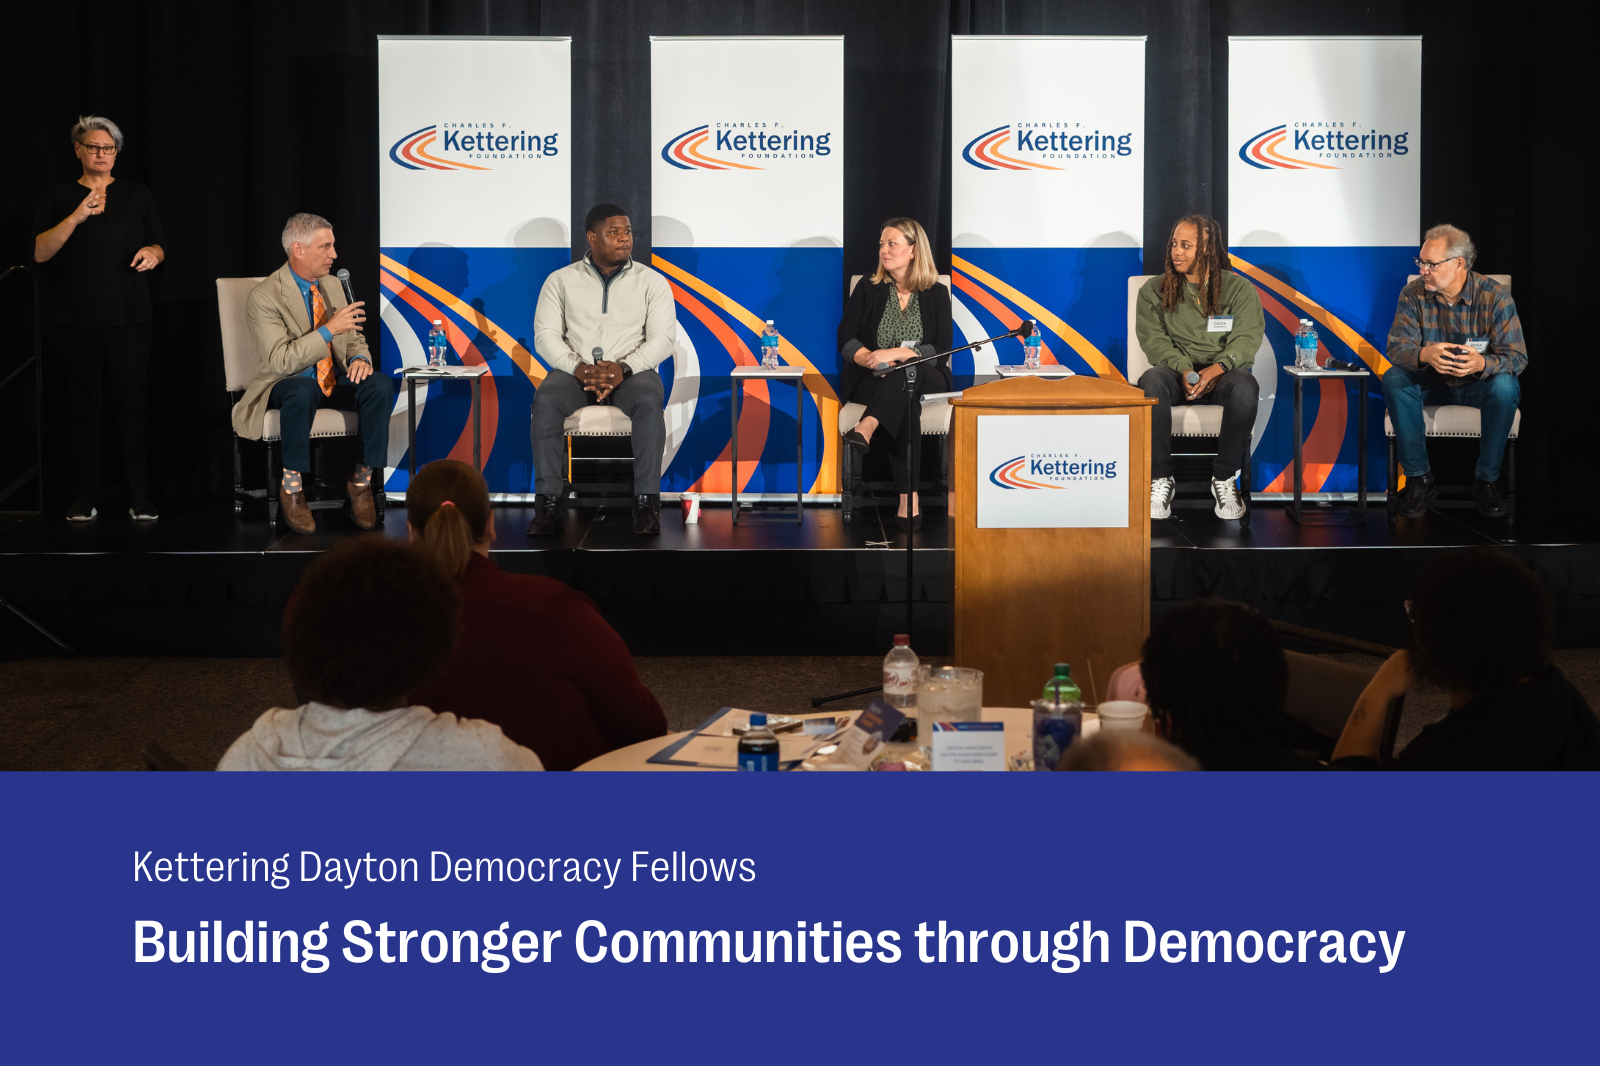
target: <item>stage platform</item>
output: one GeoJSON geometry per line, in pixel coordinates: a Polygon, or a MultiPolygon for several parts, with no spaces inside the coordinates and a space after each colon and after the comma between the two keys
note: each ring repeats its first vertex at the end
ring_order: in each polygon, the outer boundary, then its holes
{"type": "MultiPolygon", "coordinates": [[[[635,537],[625,508],[574,511],[561,534],[532,540],[524,535],[531,508],[497,507],[498,540],[491,558],[509,571],[553,576],[593,596],[636,654],[877,654],[905,624],[905,538],[888,511],[860,510],[848,525],[834,506],[808,507],[803,524],[771,516],[732,524],[727,506],[707,506],[698,525],[685,526],[676,505],[664,508],[660,538],[635,537]]],[[[358,532],[340,512],[319,512],[317,535],[271,534],[259,513],[236,517],[228,505],[167,508],[159,522],[135,524],[124,513],[74,525],[58,514],[0,521],[0,595],[86,654],[276,656],[282,606],[313,555],[358,532]]],[[[1524,500],[1514,524],[1441,510],[1388,528],[1380,502],[1360,524],[1296,525],[1280,505],[1258,505],[1248,534],[1200,509],[1155,524],[1152,540],[1152,609],[1206,594],[1251,602],[1270,617],[1391,645],[1405,640],[1403,602],[1417,569],[1436,551],[1464,545],[1503,545],[1537,569],[1557,596],[1563,647],[1600,645],[1600,504],[1557,501],[1543,506],[1524,500]]],[[[914,647],[926,654],[948,654],[951,558],[946,516],[932,507],[914,538],[914,647]]],[[[0,610],[0,656],[11,658],[56,651],[8,612],[0,610]]],[[[1073,611],[1093,625],[1094,604],[1062,602],[1040,588],[1040,609],[1073,611]]],[[[382,535],[406,536],[404,509],[391,507],[382,535]]]]}

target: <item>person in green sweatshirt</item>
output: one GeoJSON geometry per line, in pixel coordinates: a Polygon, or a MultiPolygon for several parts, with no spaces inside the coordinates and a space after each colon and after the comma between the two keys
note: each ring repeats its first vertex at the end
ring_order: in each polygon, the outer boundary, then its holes
{"type": "Polygon", "coordinates": [[[1213,404],[1224,408],[1218,452],[1214,460],[1211,483],[1215,513],[1226,521],[1241,518],[1245,510],[1236,481],[1248,458],[1248,442],[1257,412],[1258,385],[1251,368],[1265,331],[1262,306],[1254,285],[1228,268],[1227,247],[1219,224],[1209,216],[1191,215],[1178,220],[1170,236],[1164,274],[1147,281],[1137,295],[1136,337],[1151,366],[1136,383],[1147,396],[1158,401],[1152,412],[1151,518],[1170,518],[1175,481],[1171,450],[1172,407],[1176,404],[1213,404]]]}

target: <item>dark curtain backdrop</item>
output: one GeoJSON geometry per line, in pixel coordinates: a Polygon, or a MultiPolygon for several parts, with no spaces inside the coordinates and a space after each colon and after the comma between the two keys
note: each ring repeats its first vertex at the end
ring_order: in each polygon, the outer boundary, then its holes
{"type": "MultiPolygon", "coordinates": [[[[1510,273],[1533,355],[1524,386],[1523,489],[1547,494],[1592,491],[1598,484],[1571,365],[1597,298],[1571,224],[1595,186],[1587,139],[1574,119],[1590,97],[1575,4],[1221,0],[374,0],[324,4],[64,0],[7,11],[4,68],[12,79],[12,151],[0,185],[0,242],[7,264],[31,260],[30,218],[42,188],[77,175],[67,133],[79,112],[103,113],[119,123],[129,141],[116,169],[150,186],[164,215],[170,256],[158,276],[151,415],[153,474],[168,501],[225,498],[231,481],[231,453],[215,306],[215,278],[265,274],[282,264],[279,233],[288,214],[305,209],[330,217],[360,298],[377,299],[376,36],[381,34],[554,35],[573,37],[573,234],[591,203],[613,199],[633,211],[641,255],[650,245],[649,35],[843,34],[846,42],[846,274],[871,269],[878,221],[900,213],[923,219],[948,270],[950,219],[949,34],[1147,34],[1146,270],[1158,270],[1169,220],[1195,210],[1226,218],[1227,36],[1254,34],[1423,34],[1424,41],[1422,221],[1450,221],[1474,233],[1483,272],[1510,273]]],[[[27,465],[25,397],[15,385],[0,397],[0,489],[27,465]]],[[[26,356],[26,287],[9,282],[0,296],[9,342],[0,349],[0,379],[26,356]]]]}

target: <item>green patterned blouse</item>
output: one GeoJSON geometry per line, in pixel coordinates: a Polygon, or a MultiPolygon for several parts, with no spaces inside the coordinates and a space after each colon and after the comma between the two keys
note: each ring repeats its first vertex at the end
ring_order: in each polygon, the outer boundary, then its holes
{"type": "Polygon", "coordinates": [[[912,292],[903,311],[900,306],[897,293],[891,290],[878,330],[877,341],[879,349],[899,347],[902,341],[908,340],[919,344],[923,336],[923,327],[917,293],[912,292]]]}

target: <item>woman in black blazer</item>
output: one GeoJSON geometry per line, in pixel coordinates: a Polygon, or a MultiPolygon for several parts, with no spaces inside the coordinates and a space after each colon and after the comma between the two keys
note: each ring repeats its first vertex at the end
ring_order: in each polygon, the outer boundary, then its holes
{"type": "MultiPolygon", "coordinates": [[[[883,225],[879,245],[879,267],[872,277],[857,285],[846,306],[837,334],[842,363],[841,384],[845,402],[865,404],[866,411],[855,428],[844,435],[845,445],[864,455],[874,434],[881,432],[897,443],[890,453],[894,481],[901,491],[897,522],[902,529],[920,528],[920,510],[899,442],[910,429],[909,418],[920,418],[920,402],[908,397],[901,372],[878,378],[870,372],[877,365],[898,363],[948,350],[952,347],[952,317],[949,291],[939,282],[925,230],[911,218],[893,218],[883,225]]],[[[949,370],[942,362],[919,364],[914,396],[952,390],[949,370]]]]}

